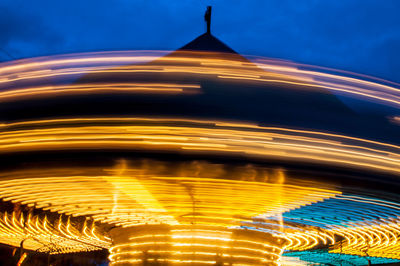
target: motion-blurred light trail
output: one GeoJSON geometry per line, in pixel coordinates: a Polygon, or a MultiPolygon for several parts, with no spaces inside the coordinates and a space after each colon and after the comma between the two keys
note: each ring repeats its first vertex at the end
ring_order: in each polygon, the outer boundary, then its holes
{"type": "Polygon", "coordinates": [[[110,265],[140,265],[144,263],[228,265],[280,265],[288,260],[303,266],[305,256],[322,260],[339,254],[358,262],[359,258],[372,257],[374,261],[400,261],[400,200],[395,191],[400,172],[400,142],[396,137],[399,121],[400,93],[399,84],[357,74],[259,57],[245,57],[232,53],[179,51],[144,51],[89,53],[28,59],[0,64],[0,105],[2,109],[0,127],[0,157],[4,162],[0,168],[0,242],[27,250],[57,254],[108,249],[110,265]],[[358,113],[343,102],[342,97],[368,107],[372,105],[391,112],[377,115],[358,113]],[[283,259],[287,256],[296,256],[301,259],[283,259]]]}
{"type": "Polygon", "coordinates": [[[69,119],[43,120],[18,123],[12,123],[1,126],[0,147],[0,153],[28,151],[82,149],[110,149],[118,147],[124,149],[177,150],[183,150],[189,152],[223,153],[229,155],[242,154],[251,157],[281,159],[308,162],[335,164],[341,166],[370,169],[400,174],[400,147],[385,143],[321,132],[252,126],[248,127],[244,125],[232,123],[226,124],[216,121],[204,121],[171,119],[107,118],[93,118],[79,119],[69,119]]]}
{"type": "MultiPolygon", "coordinates": [[[[228,59],[212,58],[214,54],[205,52],[180,52],[178,56],[168,57],[159,57],[167,52],[142,52],[134,51],[125,52],[77,54],[62,58],[54,57],[49,57],[27,60],[22,60],[11,63],[0,65],[0,73],[1,101],[15,99],[17,95],[25,96],[39,94],[43,95],[57,93],[70,94],[79,93],[79,85],[64,85],[62,91],[58,86],[43,88],[28,88],[15,86],[15,82],[40,82],[44,79],[52,78],[59,79],[73,79],[80,75],[91,73],[104,74],[130,73],[134,74],[147,73],[183,73],[200,75],[204,78],[213,78],[229,79],[258,82],[269,84],[286,85],[293,86],[293,89],[302,90],[325,89],[348,97],[361,98],[398,107],[400,106],[400,95],[399,84],[393,83],[382,84],[379,80],[365,80],[363,76],[356,76],[352,73],[345,73],[352,76],[343,76],[338,72],[334,74],[321,72],[321,68],[307,66],[307,69],[298,64],[285,61],[259,58],[255,57],[251,58],[256,64],[256,68],[254,64],[228,59]]],[[[98,84],[98,93],[104,92],[106,85],[111,91],[113,86],[112,84],[98,84]]],[[[131,91],[141,91],[132,86],[131,91]]],[[[123,89],[129,92],[129,85],[123,89]]],[[[176,88],[186,87],[177,84],[176,88]]],[[[89,89],[82,86],[83,91],[89,89]]],[[[149,86],[149,93],[153,87],[149,86]]],[[[94,92],[96,87],[89,91],[94,92]]]]}

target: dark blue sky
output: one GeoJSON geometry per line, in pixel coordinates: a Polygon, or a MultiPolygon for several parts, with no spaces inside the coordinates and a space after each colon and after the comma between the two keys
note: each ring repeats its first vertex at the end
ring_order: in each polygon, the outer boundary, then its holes
{"type": "MultiPolygon", "coordinates": [[[[137,50],[144,49],[173,50],[179,48],[205,31],[203,20],[205,8],[209,3],[213,6],[212,33],[235,50],[241,53],[286,59],[294,61],[342,69],[373,75],[400,82],[400,0],[394,0],[207,0],[64,0],[0,0],[0,47],[16,58],[75,52],[110,50],[137,50]]],[[[0,61],[10,60],[4,51],[0,49],[0,61]]]]}

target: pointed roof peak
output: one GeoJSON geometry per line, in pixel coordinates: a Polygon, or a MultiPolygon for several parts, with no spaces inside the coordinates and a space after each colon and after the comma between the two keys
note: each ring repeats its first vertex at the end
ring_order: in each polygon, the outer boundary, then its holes
{"type": "MultiPolygon", "coordinates": [[[[212,36],[210,28],[211,20],[211,6],[208,6],[204,18],[207,24],[207,31],[182,47],[173,52],[166,56],[175,56],[180,55],[187,52],[201,52],[196,55],[197,56],[205,57],[222,58],[247,62],[249,61],[231,48],[213,35],[212,36]],[[200,53],[205,52],[207,53],[200,53]]],[[[195,56],[195,53],[192,53],[191,56],[195,56]]]]}
{"type": "Polygon", "coordinates": [[[227,45],[211,34],[211,13],[212,7],[208,6],[204,16],[204,20],[206,21],[207,29],[206,33],[199,36],[193,40],[176,51],[176,52],[183,51],[192,51],[209,52],[226,53],[230,54],[239,55],[239,54],[227,45]]]}
{"type": "Polygon", "coordinates": [[[235,51],[210,33],[209,34],[208,32],[201,35],[192,41],[177,50],[180,51],[199,51],[216,52],[231,53],[238,54],[235,51]]]}

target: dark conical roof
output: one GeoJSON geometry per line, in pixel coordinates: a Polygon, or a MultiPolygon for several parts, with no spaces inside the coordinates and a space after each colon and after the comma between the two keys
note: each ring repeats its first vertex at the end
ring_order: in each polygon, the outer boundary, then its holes
{"type": "Polygon", "coordinates": [[[192,41],[177,50],[180,51],[200,51],[215,52],[230,53],[239,54],[236,52],[228,46],[218,39],[209,33],[204,33],[192,41]]]}
{"type": "MultiPolygon", "coordinates": [[[[258,67],[254,64],[253,64],[247,59],[235,51],[210,33],[206,32],[193,40],[182,47],[165,56],[168,57],[184,57],[188,56],[192,57],[215,58],[232,60],[239,61],[251,64],[255,67],[258,67]],[[189,53],[191,52],[199,52],[197,53],[189,53]]],[[[160,62],[156,60],[158,63],[160,62]]]]}

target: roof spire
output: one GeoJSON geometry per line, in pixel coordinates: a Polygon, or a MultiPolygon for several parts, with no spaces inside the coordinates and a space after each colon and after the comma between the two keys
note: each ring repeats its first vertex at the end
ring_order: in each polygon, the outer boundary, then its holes
{"type": "Polygon", "coordinates": [[[207,6],[207,8],[206,12],[204,16],[204,18],[207,24],[207,34],[211,34],[210,25],[211,27],[211,12],[212,8],[211,6],[207,6]]]}

